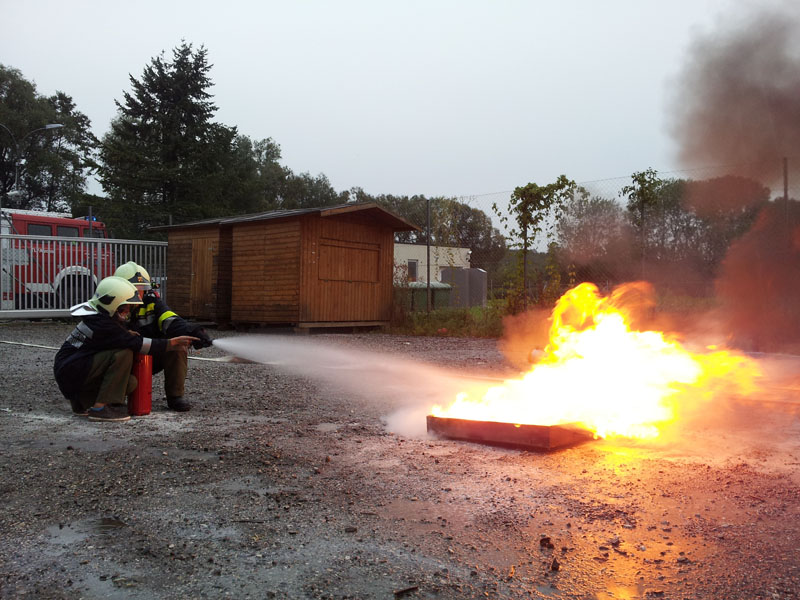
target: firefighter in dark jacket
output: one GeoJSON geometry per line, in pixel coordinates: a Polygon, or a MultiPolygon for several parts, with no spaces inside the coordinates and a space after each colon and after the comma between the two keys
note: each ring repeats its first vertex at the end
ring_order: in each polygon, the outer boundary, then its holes
{"type": "Polygon", "coordinates": [[[127,328],[131,307],[142,303],[135,287],[127,280],[117,277],[107,277],[99,283],[93,296],[88,302],[74,306],[70,310],[71,314],[83,317],[56,354],[54,362],[54,375],[60,389],[76,414],[88,416],[92,421],[129,421],[125,397],[136,389],[137,381],[131,373],[134,352],[156,356],[186,352],[186,348],[198,338],[187,336],[177,337],[170,340],[153,339],[133,333],[127,328]]]}
{"type": "MultiPolygon", "coordinates": [[[[168,307],[153,288],[149,274],[143,267],[131,261],[117,267],[115,276],[124,278],[137,288],[142,304],[134,310],[130,323],[131,330],[153,339],[167,339],[186,335],[198,338],[192,345],[196,350],[210,346],[213,342],[202,327],[192,325],[178,315],[168,307]]],[[[181,412],[190,410],[191,406],[184,398],[185,383],[188,367],[188,351],[164,354],[153,358],[153,374],[164,371],[164,382],[167,404],[170,409],[181,412]]]]}

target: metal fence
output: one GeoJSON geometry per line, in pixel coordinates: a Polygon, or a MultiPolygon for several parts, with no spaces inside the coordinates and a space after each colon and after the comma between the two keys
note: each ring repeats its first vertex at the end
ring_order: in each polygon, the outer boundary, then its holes
{"type": "Polygon", "coordinates": [[[0,318],[37,318],[69,316],[69,307],[87,300],[91,297],[98,282],[105,277],[112,275],[117,266],[131,260],[147,269],[154,283],[160,285],[162,298],[166,295],[168,284],[166,275],[167,242],[65,237],[46,237],[10,234],[0,234],[0,318]]]}

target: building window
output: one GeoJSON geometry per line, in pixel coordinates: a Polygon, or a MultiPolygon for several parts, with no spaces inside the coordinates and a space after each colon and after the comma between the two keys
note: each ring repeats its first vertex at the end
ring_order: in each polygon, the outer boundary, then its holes
{"type": "Polygon", "coordinates": [[[418,260],[409,259],[407,264],[408,278],[408,282],[416,282],[418,278],[418,260]]]}

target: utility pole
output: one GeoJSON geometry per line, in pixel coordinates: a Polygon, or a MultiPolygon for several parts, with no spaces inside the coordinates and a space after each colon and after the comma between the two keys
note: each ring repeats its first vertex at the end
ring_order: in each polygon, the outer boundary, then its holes
{"type": "Polygon", "coordinates": [[[785,220],[788,225],[789,219],[789,203],[788,180],[788,157],[783,157],[783,173],[784,195],[785,220]]]}
{"type": "Polygon", "coordinates": [[[426,282],[427,312],[431,313],[432,304],[430,280],[431,269],[430,268],[430,252],[431,230],[431,221],[430,198],[427,198],[427,221],[426,244],[427,257],[426,258],[426,269],[427,267],[426,282]]]}
{"type": "Polygon", "coordinates": [[[527,273],[528,251],[528,227],[526,223],[523,227],[523,245],[522,249],[523,255],[522,286],[522,299],[523,311],[527,310],[528,302],[528,277],[527,273]]]}

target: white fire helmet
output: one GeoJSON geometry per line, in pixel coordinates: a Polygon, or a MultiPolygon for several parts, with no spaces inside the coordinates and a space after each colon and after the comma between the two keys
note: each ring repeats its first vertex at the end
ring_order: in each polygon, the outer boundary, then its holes
{"type": "Polygon", "coordinates": [[[88,301],[70,308],[70,313],[74,316],[83,316],[101,313],[112,317],[122,304],[142,304],[135,286],[124,278],[115,276],[109,276],[100,281],[92,298],[88,301]]]}
{"type": "Polygon", "coordinates": [[[132,261],[131,261],[119,266],[114,273],[114,276],[123,278],[135,285],[137,289],[141,289],[146,290],[151,288],[151,280],[148,272],[143,267],[132,261]]]}

